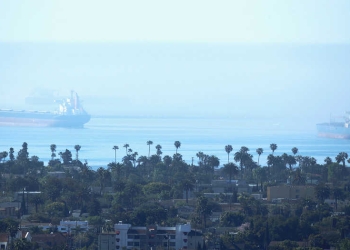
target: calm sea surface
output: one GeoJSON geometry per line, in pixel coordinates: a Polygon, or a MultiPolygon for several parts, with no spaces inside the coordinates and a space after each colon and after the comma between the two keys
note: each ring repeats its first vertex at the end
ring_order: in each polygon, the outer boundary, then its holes
{"type": "Polygon", "coordinates": [[[91,168],[106,167],[109,163],[114,161],[114,145],[118,145],[117,156],[117,162],[125,155],[124,144],[129,144],[132,150],[138,152],[138,156],[148,155],[147,141],[152,140],[151,154],[156,152],[155,146],[159,143],[162,147],[163,155],[173,155],[175,151],[174,141],[181,141],[181,146],[178,151],[187,163],[191,163],[193,156],[195,164],[197,161],[196,153],[201,152],[219,157],[221,165],[227,163],[227,154],[224,149],[227,144],[234,146],[230,157],[243,146],[248,147],[256,162],[259,158],[255,150],[260,147],[265,150],[259,159],[262,165],[266,165],[266,158],[271,152],[269,145],[274,142],[278,147],[274,155],[280,155],[284,153],[292,154],[291,149],[297,146],[300,155],[313,157],[317,159],[318,163],[323,164],[324,158],[328,156],[334,158],[340,152],[350,153],[350,140],[345,140],[322,138],[317,137],[316,129],[313,125],[305,128],[295,128],[290,124],[285,124],[267,120],[260,120],[225,118],[141,118],[109,117],[101,118],[93,117],[84,129],[50,128],[24,127],[0,127],[0,151],[9,151],[10,146],[14,148],[16,155],[24,141],[28,143],[29,156],[37,155],[46,165],[51,156],[50,145],[57,144],[57,154],[66,149],[70,150],[75,158],[74,145],[80,144],[79,159],[84,162],[86,160],[91,168]]]}

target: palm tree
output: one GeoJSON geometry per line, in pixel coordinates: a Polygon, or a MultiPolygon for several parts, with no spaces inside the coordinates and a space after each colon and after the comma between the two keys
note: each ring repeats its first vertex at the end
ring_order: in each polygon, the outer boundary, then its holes
{"type": "Polygon", "coordinates": [[[130,144],[124,144],[123,148],[124,146],[126,150],[126,156],[127,154],[128,150],[127,152],[129,145],[130,144]]]}
{"type": "Polygon", "coordinates": [[[116,150],[120,149],[119,148],[118,146],[115,146],[112,148],[115,152],[115,164],[116,162],[116,150]]]}
{"type": "Polygon", "coordinates": [[[81,146],[79,145],[75,145],[74,147],[76,151],[76,159],[78,162],[78,153],[81,148],[81,146]]]}
{"type": "Polygon", "coordinates": [[[294,157],[298,152],[298,148],[294,147],[291,149],[293,154],[294,154],[294,157]]]}
{"type": "Polygon", "coordinates": [[[258,167],[253,170],[253,175],[255,178],[257,182],[257,188],[259,184],[259,180],[260,182],[260,189],[262,192],[263,188],[263,182],[266,178],[267,173],[266,172],[266,167],[260,168],[262,167],[258,167]]]}
{"type": "Polygon", "coordinates": [[[177,155],[177,151],[179,147],[180,149],[181,143],[180,141],[176,141],[175,140],[174,145],[176,148],[176,153],[177,155]]]}
{"type": "Polygon", "coordinates": [[[277,148],[277,144],[273,143],[271,145],[270,143],[270,148],[272,151],[272,155],[274,152],[277,148]]]}
{"type": "Polygon", "coordinates": [[[149,145],[149,149],[148,158],[150,155],[150,147],[153,143],[154,142],[150,140],[148,141],[147,142],[148,147],[149,145]]]}
{"type": "Polygon", "coordinates": [[[324,160],[324,161],[326,164],[327,165],[333,164],[332,163],[332,159],[330,157],[326,157],[324,160]]]}
{"type": "Polygon", "coordinates": [[[232,181],[232,177],[238,174],[239,171],[237,165],[233,163],[226,163],[228,164],[224,164],[223,171],[225,173],[229,175],[229,180],[231,184],[232,181]]]}
{"type": "Polygon", "coordinates": [[[185,189],[186,195],[186,203],[188,203],[188,192],[194,189],[194,182],[195,184],[194,178],[188,177],[190,178],[182,179],[182,180],[180,184],[182,187],[184,191],[185,189]]]}
{"type": "Polygon", "coordinates": [[[51,144],[50,146],[51,154],[51,158],[53,161],[56,156],[55,151],[56,153],[56,145],[55,144],[51,144]]]}
{"type": "Polygon", "coordinates": [[[341,152],[336,156],[335,160],[336,158],[337,163],[338,163],[342,162],[344,169],[345,167],[345,162],[347,158],[348,160],[348,154],[345,152],[341,152]]]}
{"type": "Polygon", "coordinates": [[[157,146],[155,147],[157,151],[156,153],[159,157],[162,153],[162,150],[161,152],[162,146],[158,144],[159,145],[155,145],[157,146]]]}
{"type": "Polygon", "coordinates": [[[259,164],[260,155],[263,153],[263,149],[262,148],[258,148],[257,150],[256,148],[256,152],[258,155],[258,166],[259,164]]]}
{"type": "Polygon", "coordinates": [[[243,166],[250,161],[252,161],[252,155],[248,154],[249,149],[247,147],[243,146],[242,146],[240,150],[236,152],[234,156],[234,160],[237,162],[240,162],[240,164],[241,178],[243,175],[243,166]]]}
{"type": "Polygon", "coordinates": [[[229,162],[229,157],[230,151],[231,153],[233,149],[231,145],[226,145],[225,148],[225,150],[228,155],[228,164],[229,162]]]}

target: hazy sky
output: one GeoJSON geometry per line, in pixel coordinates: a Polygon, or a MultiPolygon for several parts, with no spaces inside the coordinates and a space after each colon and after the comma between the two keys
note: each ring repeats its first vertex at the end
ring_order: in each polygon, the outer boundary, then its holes
{"type": "Polygon", "coordinates": [[[132,1],[28,0],[15,1],[1,0],[0,5],[0,104],[9,107],[19,106],[20,100],[27,96],[33,88],[42,87],[53,89],[75,89],[83,97],[85,106],[94,114],[104,111],[122,115],[128,114],[155,115],[178,114],[220,115],[229,116],[259,114],[303,117],[308,116],[329,117],[331,112],[339,113],[350,109],[348,99],[350,76],[349,70],[350,58],[350,0],[314,0],[208,1],[187,0],[167,1],[162,0],[132,1]]]}
{"type": "Polygon", "coordinates": [[[350,21],[350,1],[346,0],[228,0],[213,1],[209,0],[179,0],[175,1],[153,0],[130,0],[126,1],[110,0],[91,1],[83,0],[22,0],[18,1],[2,0],[0,4],[0,41],[7,41],[141,41],[174,41],[205,42],[251,42],[255,43],[268,42],[309,43],[348,43],[350,39],[349,25],[350,21]]]}

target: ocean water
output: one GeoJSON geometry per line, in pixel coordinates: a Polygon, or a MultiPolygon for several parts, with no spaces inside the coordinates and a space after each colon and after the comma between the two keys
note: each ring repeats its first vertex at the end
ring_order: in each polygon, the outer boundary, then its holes
{"type": "Polygon", "coordinates": [[[118,146],[117,155],[117,161],[121,161],[122,157],[126,154],[123,144],[129,144],[130,148],[140,156],[143,155],[148,156],[148,148],[147,141],[152,140],[151,155],[156,152],[155,146],[160,143],[163,154],[172,156],[175,152],[174,141],[181,141],[181,146],[178,151],[189,165],[193,160],[196,165],[198,159],[195,155],[200,151],[206,154],[217,156],[220,160],[221,165],[227,163],[227,154],[224,149],[229,143],[234,148],[229,157],[233,160],[233,154],[243,146],[248,147],[255,161],[258,161],[257,148],[263,148],[264,152],[260,158],[260,164],[265,166],[267,156],[271,153],[270,144],[275,143],[278,147],[274,154],[279,155],[285,153],[292,154],[291,149],[297,147],[300,155],[314,157],[318,163],[323,164],[323,160],[328,156],[334,159],[339,152],[349,152],[350,141],[346,140],[323,138],[318,137],[315,125],[295,127],[291,122],[282,122],[260,119],[256,120],[241,118],[191,118],[187,117],[179,118],[143,117],[116,117],[92,117],[91,121],[82,129],[57,128],[19,127],[0,127],[0,151],[9,151],[10,146],[14,148],[16,155],[24,141],[28,143],[29,156],[37,155],[46,165],[51,156],[50,145],[55,143],[57,147],[56,155],[66,149],[71,151],[74,159],[75,155],[74,146],[78,144],[82,147],[79,153],[79,159],[84,162],[86,160],[91,168],[106,167],[110,162],[114,162],[115,151],[112,149],[114,145],[118,146]]]}

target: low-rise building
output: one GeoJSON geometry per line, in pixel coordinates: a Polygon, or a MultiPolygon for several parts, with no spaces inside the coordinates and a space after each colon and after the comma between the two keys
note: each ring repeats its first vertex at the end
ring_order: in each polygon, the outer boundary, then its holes
{"type": "Polygon", "coordinates": [[[64,220],[60,221],[60,225],[57,226],[57,231],[63,233],[70,233],[68,234],[74,233],[77,229],[78,228],[82,231],[86,232],[89,228],[88,221],[62,221],[64,220]]]}
{"type": "Polygon", "coordinates": [[[315,190],[314,186],[295,186],[281,185],[279,186],[275,186],[267,187],[267,201],[272,202],[277,202],[281,200],[281,199],[294,200],[292,199],[309,198],[314,199],[315,195],[315,190]]]}

